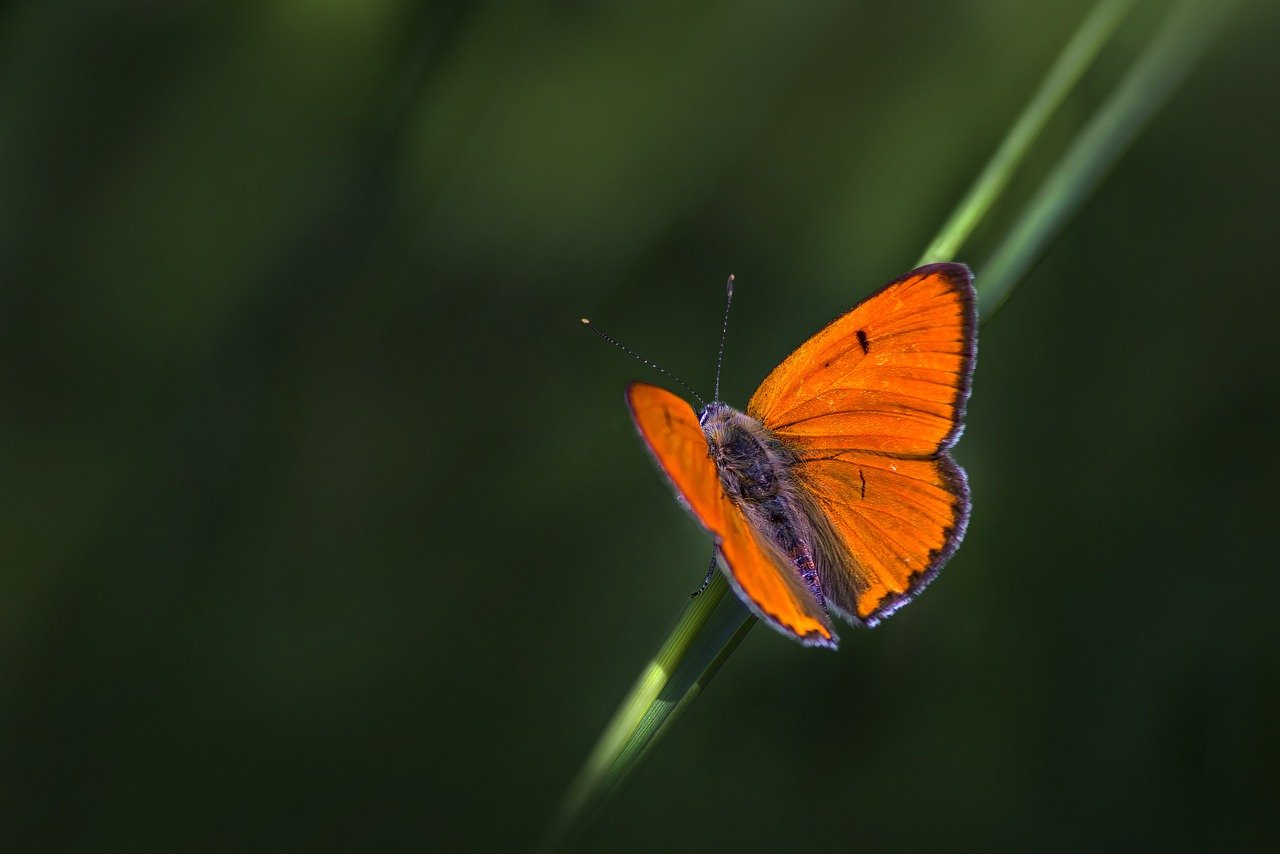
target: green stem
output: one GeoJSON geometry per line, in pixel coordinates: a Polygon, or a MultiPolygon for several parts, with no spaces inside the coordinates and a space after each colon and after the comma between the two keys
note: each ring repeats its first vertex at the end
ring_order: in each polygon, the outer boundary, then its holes
{"type": "MultiPolygon", "coordinates": [[[[691,601],[602,734],[568,792],[547,844],[550,849],[566,844],[641,763],[711,679],[756,621],[718,573],[706,591],[691,601]]],[[[1223,18],[1222,5],[1211,0],[1187,0],[1170,15],[1157,36],[1088,125],[1028,208],[1027,213],[979,276],[983,321],[991,317],[1030,263],[1084,198],[1201,52],[1223,18]]],[[[1130,5],[1129,0],[1101,0],[1065,48],[1028,106],[964,200],[926,251],[925,260],[949,260],[995,201],[1026,149],[1130,5]]]]}
{"type": "Polygon", "coordinates": [[[919,260],[918,265],[955,259],[960,247],[994,203],[1048,121],[1109,39],[1132,4],[1132,0],[1100,0],[1075,32],[1041,83],[1039,88],[968,191],[919,260]]]}
{"type": "Polygon", "coordinates": [[[754,624],[755,618],[731,592],[723,575],[716,573],[706,591],[691,599],[656,655],[652,658],[607,726],[568,792],[551,839],[562,843],[599,808],[625,777],[637,767],[660,737],[672,726],[754,624]]]}
{"type": "Polygon", "coordinates": [[[1234,3],[1229,0],[1183,0],[1168,16],[1137,61],[1075,139],[1065,155],[1047,177],[992,257],[980,268],[979,285],[980,308],[985,316],[997,310],[1068,218],[1075,213],[1141,129],[1189,71],[1216,34],[1234,3]]]}

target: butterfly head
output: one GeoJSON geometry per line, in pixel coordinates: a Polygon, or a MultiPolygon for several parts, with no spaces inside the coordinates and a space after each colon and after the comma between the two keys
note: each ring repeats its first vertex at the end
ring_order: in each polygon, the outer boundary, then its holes
{"type": "Polygon", "coordinates": [[[726,420],[729,413],[734,411],[731,407],[724,403],[717,401],[704,406],[699,415],[699,422],[706,432],[708,424],[713,424],[726,420]]]}

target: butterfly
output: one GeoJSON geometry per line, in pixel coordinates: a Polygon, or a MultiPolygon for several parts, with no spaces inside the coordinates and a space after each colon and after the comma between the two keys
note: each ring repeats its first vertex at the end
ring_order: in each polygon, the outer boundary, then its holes
{"type": "Polygon", "coordinates": [[[904,605],[928,585],[957,548],[968,524],[970,501],[966,474],[948,452],[961,433],[976,355],[976,300],[971,271],[960,263],[939,263],[920,267],[891,282],[813,335],[769,374],[741,412],[718,399],[696,412],[682,397],[655,385],[633,381],[625,394],[636,429],[679,500],[714,540],[713,572],[717,563],[741,601],[771,627],[808,646],[837,647],[832,614],[854,625],[873,627],[904,605]]]}

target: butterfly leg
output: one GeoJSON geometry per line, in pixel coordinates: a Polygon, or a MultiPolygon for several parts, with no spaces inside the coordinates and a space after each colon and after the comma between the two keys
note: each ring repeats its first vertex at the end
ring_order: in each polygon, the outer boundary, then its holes
{"type": "Polygon", "coordinates": [[[698,589],[693,592],[690,598],[695,598],[706,590],[710,584],[717,568],[717,558],[716,547],[713,546],[713,550],[708,570],[704,579],[698,589]]]}

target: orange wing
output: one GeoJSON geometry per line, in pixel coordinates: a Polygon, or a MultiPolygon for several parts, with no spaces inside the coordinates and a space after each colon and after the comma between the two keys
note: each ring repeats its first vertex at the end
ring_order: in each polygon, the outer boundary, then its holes
{"type": "Polygon", "coordinates": [[[976,299],[969,270],[960,264],[935,264],[919,268],[890,283],[816,334],[771,372],[751,399],[747,409],[794,451],[800,461],[793,471],[810,501],[826,569],[820,579],[827,607],[854,622],[874,625],[902,605],[929,582],[958,546],[968,520],[969,498],[965,473],[946,453],[960,433],[976,352],[976,299]]]}
{"type": "Polygon", "coordinates": [[[811,516],[826,521],[818,526],[825,571],[820,576],[821,588],[828,607],[849,621],[873,627],[912,598],[931,581],[958,546],[967,525],[970,506],[965,472],[946,454],[924,459],[904,458],[849,450],[836,457],[808,461],[796,467],[795,474],[812,504],[811,516]]]}
{"type": "Polygon", "coordinates": [[[921,267],[890,283],[818,332],[773,370],[751,397],[747,410],[792,447],[802,451],[856,449],[914,456],[930,456],[951,446],[959,434],[961,413],[967,400],[976,341],[976,300],[968,267],[958,264],[936,264],[921,267]]]}
{"type": "Polygon", "coordinates": [[[679,499],[709,533],[714,537],[721,564],[740,597],[765,621],[806,644],[835,647],[837,639],[826,611],[786,559],[754,533],[742,512],[725,496],[703,432],[693,409],[682,398],[657,386],[636,382],[627,388],[627,399],[635,424],[658,465],[670,481],[679,499]]]}

